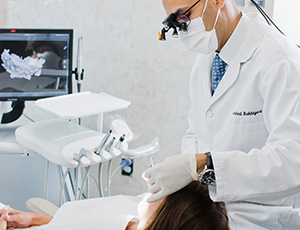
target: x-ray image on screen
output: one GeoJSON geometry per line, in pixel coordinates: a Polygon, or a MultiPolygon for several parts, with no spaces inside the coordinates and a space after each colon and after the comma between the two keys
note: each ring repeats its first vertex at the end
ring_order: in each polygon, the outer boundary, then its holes
{"type": "Polygon", "coordinates": [[[5,99],[5,98],[32,99],[36,99],[44,97],[55,96],[70,93],[71,89],[72,65],[72,56],[71,52],[72,48],[72,36],[71,31],[63,33],[63,31],[45,31],[41,30],[31,31],[22,30],[22,32],[6,33],[0,32],[0,98],[5,99]]]}

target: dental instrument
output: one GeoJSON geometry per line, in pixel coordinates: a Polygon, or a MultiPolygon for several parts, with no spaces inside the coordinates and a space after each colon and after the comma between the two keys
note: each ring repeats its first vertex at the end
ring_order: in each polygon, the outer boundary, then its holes
{"type": "Polygon", "coordinates": [[[108,153],[109,152],[115,140],[115,137],[113,137],[105,149],[108,153]]]}
{"type": "Polygon", "coordinates": [[[100,155],[100,153],[102,149],[108,140],[112,132],[112,130],[110,130],[101,141],[96,151],[95,150],[95,154],[100,155]]]}
{"type": "Polygon", "coordinates": [[[77,58],[77,67],[76,67],[74,72],[75,74],[75,78],[77,81],[77,91],[80,92],[81,90],[81,83],[83,79],[84,75],[84,69],[82,67],[82,41],[83,37],[79,37],[78,39],[78,43],[77,58]]]}
{"type": "Polygon", "coordinates": [[[121,149],[120,148],[122,143],[125,139],[125,134],[123,134],[119,139],[115,146],[115,148],[119,149],[121,152],[121,149]]]}
{"type": "Polygon", "coordinates": [[[150,156],[150,167],[153,167],[154,165],[152,156],[150,156]]]}

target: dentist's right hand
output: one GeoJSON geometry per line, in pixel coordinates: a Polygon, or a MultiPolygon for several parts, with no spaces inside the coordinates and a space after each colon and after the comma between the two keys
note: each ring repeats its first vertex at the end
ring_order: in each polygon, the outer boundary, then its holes
{"type": "Polygon", "coordinates": [[[146,202],[154,202],[163,198],[168,195],[177,191],[184,187],[194,180],[198,180],[197,163],[196,154],[180,154],[165,159],[165,161],[154,166],[146,170],[143,174],[143,178],[147,181],[148,187],[148,192],[153,193],[153,195],[148,198],[146,202]]]}

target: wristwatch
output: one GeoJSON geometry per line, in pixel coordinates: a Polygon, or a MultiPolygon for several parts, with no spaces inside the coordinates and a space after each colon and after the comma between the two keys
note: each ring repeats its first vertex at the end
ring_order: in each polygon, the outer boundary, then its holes
{"type": "Polygon", "coordinates": [[[208,185],[214,185],[215,183],[215,176],[213,164],[211,154],[212,153],[209,152],[205,153],[207,157],[207,163],[204,168],[202,172],[201,172],[199,176],[199,181],[200,179],[201,183],[208,185]]]}

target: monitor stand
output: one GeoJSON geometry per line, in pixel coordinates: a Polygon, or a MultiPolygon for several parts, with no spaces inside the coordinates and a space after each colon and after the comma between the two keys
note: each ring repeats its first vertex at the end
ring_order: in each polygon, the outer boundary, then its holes
{"type": "Polygon", "coordinates": [[[4,124],[12,122],[18,119],[22,114],[25,106],[25,102],[23,101],[13,101],[11,105],[12,109],[12,110],[6,113],[3,113],[4,107],[4,103],[0,102],[0,120],[2,124],[4,124]]]}

